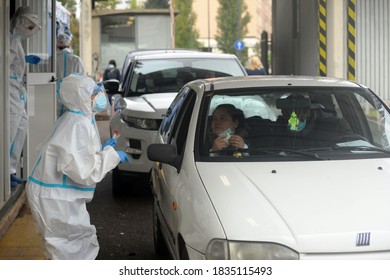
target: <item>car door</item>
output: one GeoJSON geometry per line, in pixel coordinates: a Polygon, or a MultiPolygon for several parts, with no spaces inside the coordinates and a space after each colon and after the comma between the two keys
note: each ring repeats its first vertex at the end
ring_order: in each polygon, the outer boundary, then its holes
{"type": "MultiPolygon", "coordinates": [[[[163,143],[174,145],[180,158],[182,159],[184,154],[186,141],[189,128],[189,124],[196,96],[195,92],[187,88],[183,88],[176,98],[167,112],[160,129],[160,135],[163,143]]],[[[158,188],[154,191],[156,195],[158,207],[159,206],[163,217],[163,221],[161,221],[168,231],[170,236],[169,240],[171,248],[174,248],[176,243],[176,227],[175,225],[177,205],[176,194],[183,185],[181,183],[181,175],[180,168],[178,169],[167,164],[159,163],[157,170],[158,188]]]]}

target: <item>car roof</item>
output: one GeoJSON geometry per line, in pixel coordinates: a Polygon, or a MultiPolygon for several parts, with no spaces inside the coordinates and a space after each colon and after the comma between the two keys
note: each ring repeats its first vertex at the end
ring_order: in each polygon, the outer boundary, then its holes
{"type": "MultiPolygon", "coordinates": [[[[211,53],[207,52],[203,52],[195,50],[185,49],[150,49],[148,50],[143,50],[131,51],[127,54],[124,62],[122,68],[122,73],[126,72],[129,65],[130,65],[130,61],[139,60],[153,59],[186,58],[227,58],[231,59],[233,58],[238,60],[235,55],[231,54],[211,53]]],[[[124,78],[122,74],[121,79],[121,84],[124,78]]]]}
{"type": "Polygon", "coordinates": [[[209,52],[189,51],[185,51],[187,52],[172,52],[150,53],[143,53],[136,55],[131,58],[134,60],[144,60],[165,59],[189,58],[230,58],[228,59],[236,58],[236,56],[232,54],[211,53],[209,52]]]}
{"type": "Polygon", "coordinates": [[[347,87],[366,87],[355,82],[343,79],[326,77],[304,76],[296,76],[261,75],[257,76],[229,77],[219,78],[215,78],[204,80],[198,80],[191,83],[200,85],[204,85],[210,90],[216,90],[260,87],[284,87],[282,86],[290,87],[347,87]]]}
{"type": "MultiPolygon", "coordinates": [[[[187,49],[143,49],[139,50],[129,51],[126,56],[122,66],[122,73],[125,72],[128,66],[130,61],[134,59],[135,57],[149,55],[155,54],[174,53],[189,53],[196,52],[198,51],[187,49]]],[[[123,81],[123,74],[121,77],[121,84],[123,81]]]]}
{"type": "Polygon", "coordinates": [[[130,51],[127,53],[126,58],[128,58],[141,55],[145,55],[163,53],[167,53],[186,52],[193,52],[196,50],[184,49],[143,49],[145,50],[140,50],[130,51]]]}

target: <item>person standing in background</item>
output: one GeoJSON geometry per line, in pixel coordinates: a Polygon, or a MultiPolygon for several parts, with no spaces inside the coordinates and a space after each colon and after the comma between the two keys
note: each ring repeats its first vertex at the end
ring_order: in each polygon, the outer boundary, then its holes
{"type": "Polygon", "coordinates": [[[116,61],[114,60],[110,60],[109,63],[108,67],[105,70],[103,74],[103,81],[109,80],[111,79],[115,79],[119,81],[120,81],[120,73],[119,69],[116,68],[116,61]]]}
{"type": "Polygon", "coordinates": [[[259,57],[257,56],[251,56],[248,61],[246,69],[248,75],[267,75],[267,71],[264,68],[259,57]]]}
{"type": "Polygon", "coordinates": [[[26,63],[37,64],[41,61],[40,57],[33,55],[26,55],[22,46],[21,39],[26,39],[42,29],[38,21],[38,16],[32,13],[28,6],[18,8],[15,14],[11,19],[9,60],[10,74],[9,86],[10,96],[10,177],[11,188],[15,188],[19,184],[23,182],[22,178],[17,177],[16,173],[27,134],[28,124],[28,116],[25,108],[27,100],[27,91],[24,85],[23,78],[25,73],[26,63]]]}
{"type": "MultiPolygon", "coordinates": [[[[59,85],[64,78],[72,73],[78,73],[84,75],[85,73],[85,68],[83,63],[80,57],[74,54],[70,47],[72,39],[72,34],[59,33],[56,38],[57,48],[56,57],[57,55],[57,80],[59,85]]],[[[62,103],[59,97],[57,99],[57,116],[59,117],[65,112],[65,107],[62,103]]]]}

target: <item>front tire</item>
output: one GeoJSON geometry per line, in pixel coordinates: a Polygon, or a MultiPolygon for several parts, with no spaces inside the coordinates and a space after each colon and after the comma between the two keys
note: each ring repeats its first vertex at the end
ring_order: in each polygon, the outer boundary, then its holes
{"type": "Polygon", "coordinates": [[[154,246],[155,252],[159,255],[166,255],[168,251],[167,248],[162,232],[161,227],[161,223],[158,217],[157,211],[157,207],[155,199],[154,198],[153,209],[153,236],[154,246]]]}

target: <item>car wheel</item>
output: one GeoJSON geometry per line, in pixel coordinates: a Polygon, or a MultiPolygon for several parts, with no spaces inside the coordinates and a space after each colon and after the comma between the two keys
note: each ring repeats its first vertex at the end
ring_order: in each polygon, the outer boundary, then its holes
{"type": "Polygon", "coordinates": [[[158,217],[156,209],[156,203],[154,199],[153,208],[153,234],[154,248],[156,253],[160,255],[166,255],[168,251],[167,248],[162,232],[161,227],[161,223],[158,217]]]}
{"type": "Polygon", "coordinates": [[[116,167],[114,170],[113,168],[112,179],[112,192],[114,196],[120,196],[123,192],[123,186],[121,173],[116,167]]]}

